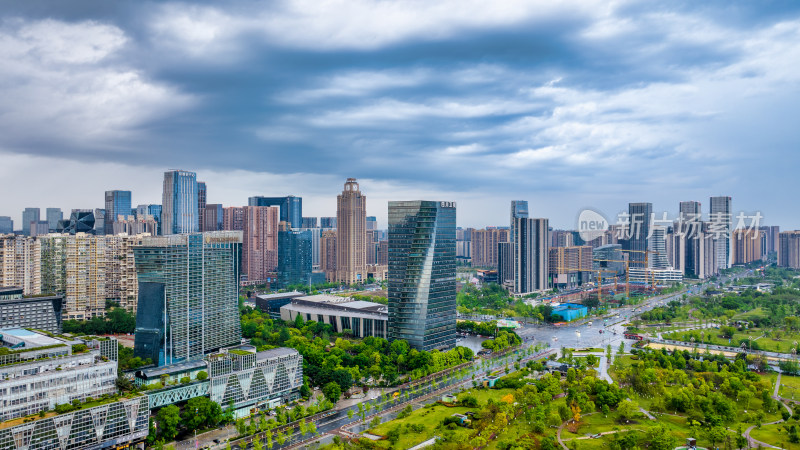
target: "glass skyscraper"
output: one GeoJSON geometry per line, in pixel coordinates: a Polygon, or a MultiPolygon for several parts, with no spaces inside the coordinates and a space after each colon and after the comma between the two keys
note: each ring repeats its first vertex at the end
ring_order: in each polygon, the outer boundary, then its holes
{"type": "Polygon", "coordinates": [[[165,172],[163,188],[161,231],[164,235],[188,233],[193,233],[199,231],[198,195],[198,187],[195,173],[181,170],[165,172]]]}
{"type": "Polygon", "coordinates": [[[292,228],[301,228],[303,224],[302,209],[302,198],[293,196],[281,197],[271,197],[256,196],[248,198],[248,206],[277,206],[280,208],[279,215],[279,220],[283,222],[288,222],[292,228]]]}
{"type": "Polygon", "coordinates": [[[412,347],[422,350],[454,348],[456,339],[456,207],[454,202],[425,201],[391,201],[388,208],[388,256],[389,262],[388,299],[389,307],[388,328],[389,340],[406,339],[412,347]]]}
{"type": "Polygon", "coordinates": [[[297,231],[284,228],[282,223],[278,236],[278,284],[280,288],[285,288],[290,285],[295,284],[300,284],[309,285],[312,268],[312,236],[310,231],[297,231]]]}
{"type": "Polygon", "coordinates": [[[238,307],[238,285],[242,239],[241,231],[218,231],[144,238],[141,246],[134,249],[139,288],[134,354],[142,358],[149,358],[161,365],[202,358],[204,354],[226,346],[239,344],[241,335],[238,307]]]}
{"type": "Polygon", "coordinates": [[[107,234],[113,234],[113,223],[117,220],[119,215],[127,216],[131,215],[132,210],[131,191],[115,190],[110,191],[105,191],[105,204],[104,229],[107,234]]]}
{"type": "Polygon", "coordinates": [[[516,223],[515,219],[520,218],[529,218],[528,203],[526,200],[511,200],[510,223],[509,242],[515,242],[515,237],[516,233],[515,231],[516,223]]]}

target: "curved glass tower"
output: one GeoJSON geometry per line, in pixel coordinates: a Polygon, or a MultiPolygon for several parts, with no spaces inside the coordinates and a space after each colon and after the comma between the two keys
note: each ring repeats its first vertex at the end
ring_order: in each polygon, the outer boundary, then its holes
{"type": "Polygon", "coordinates": [[[449,349],[455,347],[456,337],[456,208],[454,202],[425,201],[391,201],[388,207],[388,254],[389,272],[388,291],[389,301],[388,334],[390,340],[401,339],[407,340],[412,347],[420,350],[449,349]]]}

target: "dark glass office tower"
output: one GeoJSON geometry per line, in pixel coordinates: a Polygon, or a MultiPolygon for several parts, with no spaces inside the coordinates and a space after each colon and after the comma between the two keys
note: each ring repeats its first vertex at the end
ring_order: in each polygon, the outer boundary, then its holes
{"type": "Polygon", "coordinates": [[[388,283],[389,311],[388,323],[390,340],[401,339],[407,340],[412,347],[422,350],[449,349],[455,347],[456,335],[456,208],[454,202],[425,201],[391,201],[388,208],[389,223],[388,238],[389,279],[388,283]]]}
{"type": "Polygon", "coordinates": [[[238,285],[242,240],[242,233],[238,231],[218,231],[143,238],[142,245],[133,248],[139,287],[134,354],[143,358],[150,358],[162,365],[202,358],[204,354],[226,346],[239,344],[241,337],[241,331],[238,308],[238,285]]]}
{"type": "Polygon", "coordinates": [[[280,288],[285,288],[290,285],[297,284],[309,285],[312,269],[312,236],[310,231],[299,231],[288,229],[282,222],[280,228],[278,235],[278,284],[280,288]]]}
{"type": "Polygon", "coordinates": [[[271,197],[256,196],[248,198],[248,206],[277,206],[280,208],[279,213],[279,220],[283,222],[288,222],[292,228],[301,228],[303,224],[302,209],[302,198],[293,196],[281,197],[271,197]]]}
{"type": "Polygon", "coordinates": [[[113,223],[118,220],[118,216],[122,215],[126,217],[131,215],[132,204],[131,197],[131,191],[115,190],[110,191],[105,191],[105,203],[104,230],[106,234],[113,235],[113,223]]]}
{"type": "Polygon", "coordinates": [[[649,249],[648,242],[648,236],[650,232],[652,209],[652,203],[629,203],[629,219],[628,238],[625,242],[624,247],[625,250],[630,250],[629,260],[639,262],[633,267],[645,267],[641,264],[646,260],[646,253],[649,249]]]}
{"type": "Polygon", "coordinates": [[[165,235],[190,233],[199,231],[198,194],[198,187],[195,173],[181,170],[175,170],[164,173],[164,179],[162,199],[161,226],[161,233],[165,235]]]}

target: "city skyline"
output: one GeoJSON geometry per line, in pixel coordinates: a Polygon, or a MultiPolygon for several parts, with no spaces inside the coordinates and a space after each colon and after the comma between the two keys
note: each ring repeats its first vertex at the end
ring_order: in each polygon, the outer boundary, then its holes
{"type": "Polygon", "coordinates": [[[394,198],[448,198],[460,204],[462,226],[483,226],[485,217],[503,219],[507,200],[527,197],[532,217],[549,217],[556,228],[569,226],[579,208],[592,207],[613,215],[629,202],[651,201],[655,210],[674,210],[676,202],[725,195],[735,198],[734,209],[761,210],[767,222],[789,228],[800,222],[798,212],[784,206],[800,182],[792,175],[800,156],[794,149],[800,133],[791,120],[800,92],[797,72],[783,61],[797,60],[800,44],[794,33],[800,21],[800,5],[789,1],[738,5],[679,3],[645,6],[636,2],[540,4],[519,2],[445,4],[361,2],[309,6],[298,2],[266,4],[232,1],[186,8],[172,2],[120,5],[83,2],[77,7],[32,1],[4,4],[0,60],[7,69],[0,77],[0,108],[14,113],[0,115],[0,175],[10,186],[26,186],[23,192],[3,201],[3,214],[17,217],[25,206],[72,208],[100,207],[103,190],[134,190],[134,204],[159,203],[158,174],[176,166],[197,172],[208,185],[208,202],[243,206],[250,195],[296,195],[305,197],[307,211],[332,217],[336,207],[328,199],[345,177],[357,177],[370,192],[370,211],[385,228],[386,203],[394,198]]]}

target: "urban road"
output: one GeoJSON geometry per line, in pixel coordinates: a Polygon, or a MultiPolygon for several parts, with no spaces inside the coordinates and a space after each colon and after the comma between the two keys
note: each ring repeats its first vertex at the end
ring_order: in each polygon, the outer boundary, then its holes
{"type": "MultiPolygon", "coordinates": [[[[520,355],[525,355],[521,350],[503,355],[480,359],[465,365],[468,369],[465,376],[450,376],[453,370],[444,371],[413,382],[412,387],[402,386],[392,392],[387,392],[390,397],[399,392],[397,399],[375,406],[367,413],[365,420],[361,419],[357,405],[322,413],[310,419],[316,424],[317,434],[300,436],[296,425],[283,426],[284,432],[291,429],[294,434],[281,445],[274,441],[273,449],[297,449],[332,440],[333,436],[353,437],[369,427],[367,423],[374,417],[393,418],[398,411],[411,404],[413,408],[436,401],[443,394],[472,386],[473,373],[477,381],[483,373],[514,364],[520,355]],[[353,417],[348,417],[348,411],[353,411],[353,417]],[[483,365],[488,361],[489,367],[483,365]]],[[[615,351],[622,342],[628,350],[633,342],[624,339],[624,324],[640,314],[675,300],[680,301],[684,294],[696,295],[710,283],[705,282],[674,293],[649,297],[638,304],[617,308],[603,317],[588,318],[562,326],[524,324],[517,332],[524,340],[522,349],[532,348],[535,343],[546,343],[551,347],[536,354],[523,357],[523,365],[527,360],[543,358],[563,348],[600,348],[604,350],[610,344],[615,351]]],[[[178,443],[178,448],[201,448],[220,449],[225,448],[225,443],[214,444],[212,432],[206,433],[209,437],[198,436],[198,443],[192,438],[178,443]]],[[[230,442],[233,449],[241,446],[245,442],[245,448],[252,448],[252,436],[230,442]]],[[[720,285],[741,275],[721,276],[717,281],[720,285]]],[[[256,434],[265,447],[264,432],[256,434]]]]}

